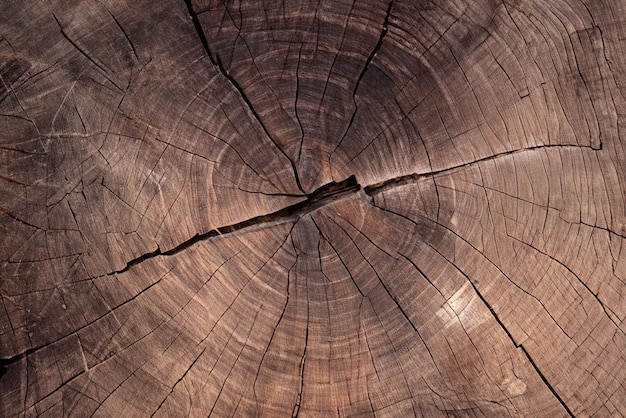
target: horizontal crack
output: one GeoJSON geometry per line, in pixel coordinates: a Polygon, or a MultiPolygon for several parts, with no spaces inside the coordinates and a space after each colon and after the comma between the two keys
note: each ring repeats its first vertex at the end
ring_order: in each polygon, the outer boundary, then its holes
{"type": "MultiPolygon", "coordinates": [[[[129,261],[124,268],[94,278],[122,273],[146,260],[160,256],[170,256],[181,252],[197,243],[214,237],[233,233],[256,226],[287,222],[292,220],[296,220],[321,207],[338,200],[353,195],[362,188],[364,193],[371,198],[377,194],[401,185],[413,183],[421,179],[432,177],[476,164],[481,162],[490,161],[521,152],[536,150],[542,148],[588,148],[597,151],[594,147],[574,145],[542,145],[504,152],[455,166],[423,173],[415,173],[397,177],[363,187],[358,183],[355,174],[340,182],[332,182],[322,186],[313,192],[303,196],[305,200],[266,215],[261,215],[233,224],[220,227],[201,234],[197,234],[176,246],[166,251],[162,251],[158,246],[155,251],[147,253],[129,261]]],[[[541,372],[523,345],[516,343],[512,336],[503,325],[491,307],[482,297],[472,282],[470,281],[476,292],[512,341],[514,345],[522,350],[541,378],[570,416],[574,415],[563,400],[541,372]]],[[[7,358],[0,358],[0,378],[7,372],[9,366],[54,343],[50,342],[39,346],[28,349],[7,358]]]]}
{"type": "MultiPolygon", "coordinates": [[[[272,213],[258,216],[233,224],[220,227],[201,234],[197,234],[173,248],[163,252],[158,246],[155,251],[144,254],[127,262],[125,268],[95,277],[91,279],[123,273],[146,260],[161,256],[168,256],[177,254],[200,242],[214,237],[232,233],[259,225],[275,223],[281,223],[297,219],[323,206],[357,192],[361,188],[354,175],[340,182],[332,182],[322,186],[313,192],[307,195],[305,200],[272,213]]],[[[28,349],[9,358],[0,358],[0,378],[7,372],[9,366],[42,349],[56,342],[55,341],[28,349]]]]}
{"type": "Polygon", "coordinates": [[[163,255],[167,256],[177,254],[201,241],[220,235],[229,234],[258,225],[278,222],[282,223],[291,220],[297,219],[318,208],[329,203],[359,190],[360,187],[354,175],[345,180],[338,182],[332,182],[322,186],[313,192],[307,195],[305,200],[266,215],[261,215],[233,224],[224,226],[214,229],[202,234],[197,234],[173,248],[166,251],[162,251],[157,246],[157,250],[143,255],[128,262],[124,268],[107,274],[110,275],[122,273],[134,266],[148,259],[163,255]]]}
{"type": "Polygon", "coordinates": [[[406,184],[410,184],[422,179],[436,176],[440,174],[444,174],[455,170],[464,168],[478,163],[495,160],[511,155],[528,151],[532,151],[540,149],[553,148],[590,149],[598,152],[598,149],[589,146],[561,144],[540,145],[519,149],[512,150],[492,155],[454,166],[448,167],[443,169],[430,171],[422,173],[414,173],[385,180],[381,182],[363,187],[365,193],[372,196],[394,187],[406,184]]]}

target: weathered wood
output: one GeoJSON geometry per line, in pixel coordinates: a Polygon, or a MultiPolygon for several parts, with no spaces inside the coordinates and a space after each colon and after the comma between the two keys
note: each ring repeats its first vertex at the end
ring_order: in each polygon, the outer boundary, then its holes
{"type": "Polygon", "coordinates": [[[626,157],[620,116],[626,112],[625,3],[608,1],[557,0],[245,2],[52,1],[0,2],[0,416],[13,416],[613,416],[625,415],[626,279],[626,157]]]}

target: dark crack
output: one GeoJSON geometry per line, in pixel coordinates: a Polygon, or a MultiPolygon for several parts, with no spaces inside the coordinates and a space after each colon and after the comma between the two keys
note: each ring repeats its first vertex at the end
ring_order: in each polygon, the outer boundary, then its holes
{"type": "Polygon", "coordinates": [[[356,101],[356,95],[361,82],[374,58],[382,46],[383,41],[388,31],[388,26],[392,8],[393,6],[393,1],[390,1],[388,5],[380,34],[377,43],[366,60],[366,61],[358,77],[353,90],[352,95],[354,105],[354,109],[349,122],[342,136],[329,157],[330,162],[330,157],[339,147],[346,137],[354,122],[358,108],[356,101]]]}
{"type": "Polygon", "coordinates": [[[117,89],[123,92],[126,91],[119,86],[108,76],[108,72],[103,66],[99,64],[84,50],[71,38],[68,35],[55,14],[52,14],[64,38],[82,55],[91,63],[95,66],[104,74],[108,81],[112,83],[117,89]]]}
{"type": "Polygon", "coordinates": [[[289,162],[291,166],[296,184],[299,190],[304,194],[306,194],[301,184],[295,163],[286,153],[275,139],[268,129],[253,105],[250,99],[246,94],[238,82],[224,68],[219,58],[217,58],[216,65],[224,76],[238,92],[241,98],[246,104],[248,108],[263,130],[266,135],[274,145],[289,162]]]}
{"type": "Polygon", "coordinates": [[[11,357],[5,358],[0,358],[0,369],[6,370],[10,366],[22,360],[26,360],[27,362],[29,356],[46,348],[74,336],[78,336],[78,333],[92,324],[110,314],[115,310],[135,300],[152,288],[159,284],[173,269],[172,267],[156,281],[140,291],[125,301],[113,307],[110,307],[108,311],[99,316],[92,321],[84,324],[80,326],[70,333],[62,336],[53,341],[48,342],[28,349],[11,357]]]}
{"type": "MultiPolygon", "coordinates": [[[[269,214],[257,216],[237,223],[220,227],[202,234],[197,234],[167,251],[163,251],[157,246],[156,250],[142,255],[127,262],[126,266],[119,270],[108,273],[103,276],[108,276],[122,273],[147,260],[157,257],[175,255],[200,242],[218,236],[234,233],[256,227],[295,221],[312,212],[335,201],[355,195],[359,190],[363,189],[362,197],[370,200],[377,194],[396,187],[468,167],[481,162],[494,160],[525,151],[530,151],[545,148],[589,148],[595,150],[594,148],[575,145],[540,145],[532,147],[504,152],[455,166],[419,174],[416,173],[397,177],[378,183],[365,186],[361,186],[354,175],[340,182],[331,182],[304,196],[304,200],[269,214]]],[[[541,372],[522,344],[517,343],[491,306],[486,301],[473,282],[468,278],[469,283],[515,346],[523,351],[528,360],[546,385],[570,416],[574,415],[563,400],[541,372]]],[[[57,342],[56,341],[27,349],[8,358],[0,358],[0,377],[5,374],[11,365],[23,360],[27,360],[30,355],[57,342]]],[[[393,294],[382,284],[390,297],[395,302],[405,318],[415,328],[405,312],[401,308],[393,294]]],[[[155,285],[160,282],[161,278],[125,303],[129,302],[155,285]]],[[[358,285],[354,282],[357,289],[364,296],[358,285]]],[[[323,237],[329,242],[328,237],[323,237]]]]}
{"type": "Polygon", "coordinates": [[[172,386],[169,393],[167,394],[154,412],[149,417],[153,417],[160,409],[170,396],[175,390],[177,386],[186,376],[196,363],[202,356],[206,350],[206,346],[201,351],[187,368],[181,376],[172,386]]]}
{"type": "Polygon", "coordinates": [[[302,46],[301,44],[299,51],[297,64],[296,71],[296,88],[294,106],[294,111],[297,122],[300,130],[301,136],[300,145],[298,155],[298,163],[301,159],[303,145],[304,141],[304,137],[305,135],[303,125],[298,112],[298,104],[300,89],[300,81],[299,76],[300,66],[302,51],[302,46]]]}
{"type": "Polygon", "coordinates": [[[413,183],[422,179],[432,177],[468,167],[481,162],[490,161],[526,151],[530,151],[547,148],[594,148],[575,145],[539,145],[531,147],[503,152],[462,164],[438,170],[422,173],[415,173],[397,177],[378,183],[365,186],[361,186],[354,175],[340,182],[331,182],[304,196],[305,200],[266,215],[261,215],[233,224],[219,227],[202,234],[197,234],[169,250],[162,251],[157,245],[157,249],[129,261],[124,268],[108,273],[107,275],[119,274],[144,261],[159,256],[168,256],[177,254],[201,241],[220,235],[229,234],[257,226],[287,222],[296,220],[313,211],[332,202],[353,194],[362,188],[366,196],[371,198],[380,193],[395,187],[413,183]]]}
{"type": "Polygon", "coordinates": [[[305,338],[304,345],[303,354],[301,358],[299,380],[300,380],[297,398],[292,414],[292,418],[298,417],[302,403],[302,395],[304,384],[304,378],[305,364],[307,352],[309,333],[309,299],[307,291],[307,318],[305,338]]]}
{"type": "Polygon", "coordinates": [[[366,194],[373,196],[389,189],[401,185],[414,183],[424,178],[429,178],[448,173],[474,165],[483,162],[495,160],[515,154],[542,149],[557,148],[584,149],[599,150],[590,146],[559,144],[545,144],[507,151],[481,158],[465,163],[437,170],[430,171],[423,173],[414,173],[392,178],[378,183],[363,187],[366,194]]]}
{"type": "Polygon", "coordinates": [[[355,96],[358,89],[362,80],[370,65],[373,59],[380,49],[382,45],[384,39],[387,33],[388,29],[389,20],[393,4],[392,0],[388,5],[388,6],[383,24],[379,38],[377,43],[373,49],[368,57],[364,66],[358,78],[353,91],[353,97],[355,96]]]}
{"type": "MultiPolygon", "coordinates": [[[[361,257],[370,268],[372,270],[378,281],[388,296],[394,303],[396,307],[400,312],[406,321],[411,327],[418,337],[427,351],[434,366],[438,369],[437,364],[429,348],[414,322],[412,321],[400,302],[397,296],[390,289],[368,258],[362,251],[354,240],[352,240],[355,248],[361,257]]],[[[331,219],[332,222],[346,234],[350,238],[350,234],[340,225],[335,221],[331,219]]],[[[366,236],[357,229],[358,232],[365,237],[366,236]]],[[[369,299],[370,295],[364,295],[369,299]]]]}
{"type": "MultiPolygon", "coordinates": [[[[432,246],[430,247],[439,254],[463,276],[470,285],[474,292],[489,311],[493,318],[498,324],[513,345],[522,351],[530,364],[532,366],[547,388],[561,405],[571,418],[575,416],[565,402],[543,373],[522,343],[518,343],[503,321],[495,310],[480,291],[474,281],[450,259],[436,248],[432,246]]],[[[508,277],[499,267],[492,263],[495,268],[514,285],[528,295],[536,300],[543,308],[543,303],[534,296],[523,289],[508,277]]],[[[394,211],[377,206],[383,210],[401,217],[408,220],[414,224],[414,221],[394,211]]],[[[560,327],[549,312],[545,310],[547,314],[551,317],[556,325],[560,327]]],[[[461,239],[453,230],[447,229],[461,239]]],[[[478,250],[469,243],[468,244],[476,251],[478,250]]]]}
{"type": "Polygon", "coordinates": [[[523,352],[525,356],[545,385],[548,389],[558,401],[568,414],[571,418],[575,416],[566,403],[557,392],[553,386],[549,382],[528,352],[524,346],[520,344],[520,348],[523,352]]]}
{"type": "Polygon", "coordinates": [[[214,56],[211,51],[205,34],[203,30],[197,14],[194,10],[191,0],[185,0],[188,11],[202,45],[211,63],[217,67],[222,75],[226,78],[239,94],[240,98],[245,102],[249,110],[260,125],[266,135],[274,145],[289,162],[291,166],[296,184],[301,193],[307,195],[301,184],[295,162],[290,158],[275,139],[268,129],[247,95],[241,86],[233,76],[225,69],[221,60],[217,54],[214,56]]]}
{"type": "Polygon", "coordinates": [[[357,182],[355,176],[352,176],[341,182],[332,182],[321,187],[306,196],[306,200],[297,203],[269,214],[257,216],[238,223],[224,226],[214,229],[202,234],[197,234],[173,248],[163,252],[158,246],[155,251],[148,253],[129,261],[124,268],[107,274],[108,275],[123,273],[132,267],[146,260],[159,256],[168,256],[177,254],[201,241],[220,235],[228,234],[260,225],[278,223],[282,223],[295,220],[329,203],[354,193],[360,189],[360,185],[357,182]]]}
{"type": "Polygon", "coordinates": [[[126,31],[113,14],[107,9],[107,10],[113,19],[115,23],[122,33],[132,50],[133,54],[139,63],[141,63],[135,47],[131,39],[128,35],[126,31]]]}
{"type": "Polygon", "coordinates": [[[211,54],[206,36],[202,28],[198,18],[198,14],[194,11],[193,6],[191,0],[184,0],[188,11],[188,13],[192,20],[195,29],[203,47],[208,57],[213,64],[215,64],[215,60],[211,54]]]}
{"type": "MultiPolygon", "coordinates": [[[[285,291],[285,301],[281,312],[276,324],[273,328],[271,336],[265,347],[263,354],[258,364],[254,380],[252,386],[253,395],[255,403],[255,407],[257,410],[257,416],[259,405],[257,391],[256,387],[262,366],[273,342],[276,332],[284,317],[285,313],[290,301],[290,291],[292,270],[296,264],[299,256],[296,253],[296,259],[293,264],[289,268],[287,274],[287,281],[285,291]]],[[[287,240],[291,235],[296,223],[294,223],[282,244],[276,251],[277,252],[284,246],[287,240]]],[[[293,244],[293,238],[292,240],[292,246],[293,244]]]]}
{"type": "Polygon", "coordinates": [[[508,337],[515,347],[521,349],[524,355],[544,384],[569,415],[570,417],[574,417],[574,415],[568,406],[545,376],[523,344],[518,344],[510,332],[492,306],[487,301],[483,295],[478,289],[475,283],[461,270],[457,268],[457,269],[467,280],[478,297],[487,308],[495,320],[508,337]]]}

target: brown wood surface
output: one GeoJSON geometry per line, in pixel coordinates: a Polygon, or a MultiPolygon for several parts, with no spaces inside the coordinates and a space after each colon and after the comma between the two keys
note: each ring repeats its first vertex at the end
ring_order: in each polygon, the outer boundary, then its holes
{"type": "Polygon", "coordinates": [[[0,0],[0,416],[159,417],[206,416],[538,416],[626,416],[626,155],[623,116],[626,112],[626,2],[610,0],[548,0],[240,1],[0,0]]]}

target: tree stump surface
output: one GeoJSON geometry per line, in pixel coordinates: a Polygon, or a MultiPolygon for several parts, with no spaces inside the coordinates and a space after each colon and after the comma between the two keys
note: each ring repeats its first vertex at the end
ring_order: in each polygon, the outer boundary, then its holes
{"type": "Polygon", "coordinates": [[[93,0],[27,2],[0,0],[0,416],[162,416],[626,416],[626,212],[626,139],[621,139],[626,107],[626,3],[617,1],[540,0],[348,1],[179,1],[173,2],[93,0]]]}

